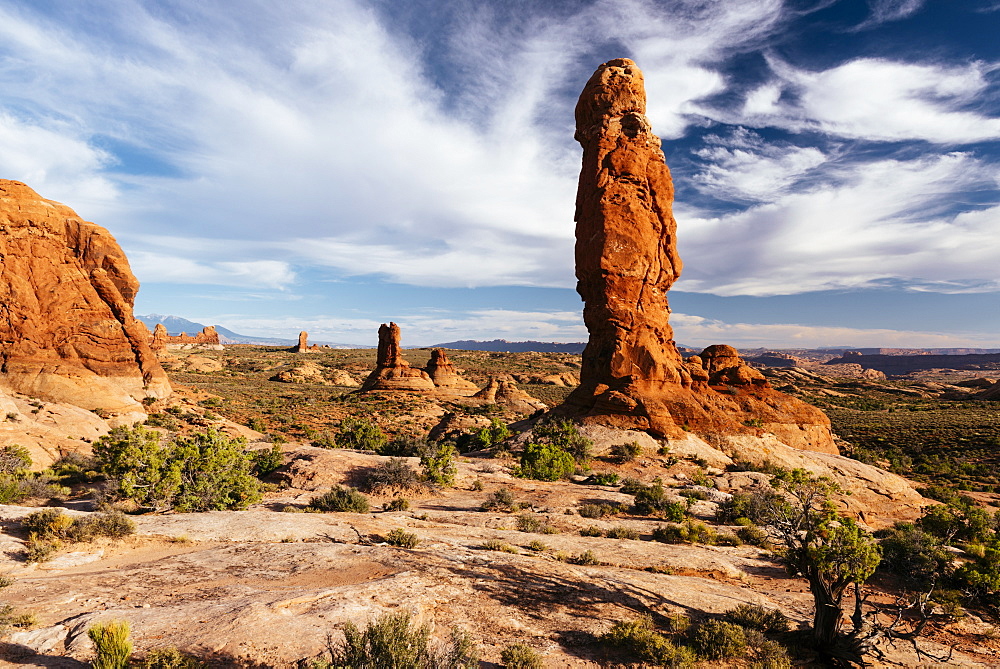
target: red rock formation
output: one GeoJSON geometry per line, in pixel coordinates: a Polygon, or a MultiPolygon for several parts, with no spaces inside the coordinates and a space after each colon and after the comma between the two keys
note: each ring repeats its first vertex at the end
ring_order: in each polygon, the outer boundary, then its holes
{"type": "Polygon", "coordinates": [[[151,346],[152,350],[157,351],[165,350],[169,335],[164,323],[157,323],[152,334],[151,346]]]}
{"type": "Polygon", "coordinates": [[[745,365],[731,346],[714,346],[684,363],[673,340],[666,294],[681,272],[682,264],[676,249],[676,225],[672,213],[673,185],[660,145],[645,116],[645,93],[642,73],[630,59],[616,59],[602,65],[588,81],[576,108],[577,138],[584,150],[576,207],[576,261],[577,289],[585,303],[584,320],[591,336],[584,352],[580,386],[570,395],[558,412],[615,427],[643,429],[667,437],[681,437],[685,430],[703,433],[732,434],[759,431],[757,424],[797,447],[836,453],[826,416],[819,410],[770,388],[760,374],[745,365]]]}
{"type": "Polygon", "coordinates": [[[310,345],[308,343],[308,334],[305,330],[299,333],[298,343],[290,349],[292,352],[299,353],[303,353],[319,351],[320,347],[316,344],[310,345]]]}
{"type": "Polygon", "coordinates": [[[547,408],[547,405],[519,388],[517,386],[513,379],[508,376],[491,376],[486,387],[476,393],[471,397],[490,403],[506,405],[518,411],[529,412],[547,408]]]}
{"type": "Polygon", "coordinates": [[[25,394],[91,409],[102,408],[110,412],[135,411],[144,397],[166,397],[170,392],[169,382],[150,346],[148,329],[133,316],[133,303],[139,286],[119,245],[105,229],[81,219],[65,205],[44,199],[23,183],[0,179],[0,382],[4,387],[25,394]]]}
{"type": "Polygon", "coordinates": [[[413,391],[434,389],[434,383],[426,372],[420,369],[412,368],[402,356],[400,346],[400,328],[394,323],[380,325],[376,369],[366,378],[359,392],[374,390],[404,390],[413,391]]]}
{"type": "MultiPolygon", "coordinates": [[[[183,345],[188,344],[221,346],[219,336],[214,326],[206,326],[197,334],[193,336],[183,332],[179,335],[174,336],[166,335],[165,345],[183,345]]],[[[156,330],[162,327],[162,324],[157,324],[156,330]]],[[[167,332],[164,326],[163,333],[167,332]]],[[[154,342],[156,334],[154,331],[154,342]]]]}
{"type": "Polygon", "coordinates": [[[478,391],[478,387],[473,383],[461,377],[448,359],[445,351],[441,349],[434,349],[431,353],[431,357],[425,370],[437,388],[455,391],[461,393],[468,391],[474,392],[478,391]]]}

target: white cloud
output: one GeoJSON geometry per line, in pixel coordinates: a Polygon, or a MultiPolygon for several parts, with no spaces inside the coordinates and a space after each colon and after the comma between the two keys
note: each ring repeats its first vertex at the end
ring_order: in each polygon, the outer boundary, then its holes
{"type": "Polygon", "coordinates": [[[856,31],[873,28],[884,23],[904,19],[919,11],[925,5],[925,0],[867,0],[872,14],[854,29],[856,31]]]}
{"type": "Polygon", "coordinates": [[[671,317],[675,338],[680,344],[700,348],[719,343],[723,343],[742,348],[815,348],[827,346],[931,348],[946,347],[996,347],[996,336],[976,332],[958,333],[800,325],[792,324],[762,324],[731,323],[689,315],[674,313],[671,317]]]}
{"type": "Polygon", "coordinates": [[[708,136],[706,140],[709,145],[696,151],[695,155],[704,161],[702,168],[693,176],[700,189],[724,200],[745,201],[764,201],[773,200],[794,187],[802,176],[826,162],[828,157],[816,147],[799,147],[785,143],[767,143],[758,135],[739,127],[729,137],[708,136]]]}
{"type": "Polygon", "coordinates": [[[263,288],[284,289],[295,282],[295,273],[288,264],[280,261],[265,260],[201,262],[185,257],[142,251],[130,253],[129,258],[133,273],[147,281],[155,283],[206,284],[237,286],[251,290],[263,288]]]}
{"type": "Polygon", "coordinates": [[[856,59],[818,73],[802,70],[771,56],[768,61],[778,78],[749,93],[740,112],[704,109],[704,113],[722,121],[748,124],[756,127],[773,126],[799,131],[816,131],[841,137],[880,141],[922,140],[942,144],[968,143],[1000,138],[1000,119],[987,116],[977,110],[977,103],[988,87],[987,74],[995,67],[979,62],[956,66],[896,62],[878,58],[856,59]]]}
{"type": "Polygon", "coordinates": [[[996,284],[996,269],[1000,264],[1000,207],[955,213],[949,207],[959,194],[979,188],[991,190],[999,168],[984,164],[966,152],[906,161],[890,160],[840,167],[827,180],[752,207],[723,216],[707,217],[689,209],[678,211],[680,249],[686,269],[676,289],[730,295],[771,295],[850,287],[877,286],[889,280],[954,282],[970,288],[996,284]]]}
{"type": "MultiPolygon", "coordinates": [[[[503,339],[572,342],[586,341],[588,336],[580,312],[542,311],[521,311],[497,309],[485,309],[465,312],[421,311],[400,314],[392,318],[401,328],[401,343],[405,346],[427,346],[451,341],[468,339],[481,340],[503,339]]],[[[262,318],[255,316],[220,315],[210,317],[221,325],[242,334],[266,337],[291,337],[306,329],[313,341],[328,341],[374,347],[377,343],[377,332],[380,322],[372,319],[335,316],[318,316],[310,318],[262,318]]]]}
{"type": "Polygon", "coordinates": [[[71,136],[65,127],[50,129],[22,121],[9,114],[0,113],[0,172],[1,178],[15,178],[26,183],[43,197],[79,207],[90,216],[97,216],[105,207],[119,196],[119,190],[110,180],[100,174],[101,170],[113,160],[110,155],[89,145],[85,140],[71,136]]]}

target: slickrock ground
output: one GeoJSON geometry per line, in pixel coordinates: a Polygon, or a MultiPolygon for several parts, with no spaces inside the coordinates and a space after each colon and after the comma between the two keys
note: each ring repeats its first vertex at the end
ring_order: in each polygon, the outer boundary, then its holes
{"type": "MultiPolygon", "coordinates": [[[[138,650],[173,645],[199,652],[215,652],[220,666],[237,666],[234,657],[253,657],[260,666],[285,667],[322,649],[326,634],[349,620],[362,625],[381,612],[405,609],[432,623],[439,639],[455,624],[470,632],[483,647],[484,661],[496,662],[504,645],[524,641],[541,652],[549,666],[594,666],[621,661],[595,640],[616,621],[634,618],[640,611],[718,613],[745,601],[778,607],[799,624],[810,619],[813,603],[804,581],[788,577],[772,556],[759,548],[663,544],[649,540],[657,519],[624,515],[593,519],[565,513],[585,503],[629,503],[632,498],[613,487],[516,479],[507,472],[515,460],[463,456],[455,490],[404,493],[412,505],[406,512],[381,512],[390,495],[376,498],[371,514],[284,513],[285,506],[301,509],[312,496],[342,482],[355,485],[366,469],[386,459],[362,452],[312,447],[293,442],[286,445],[286,465],[279,477],[287,487],[269,494],[264,503],[247,511],[137,516],[138,536],[120,543],[74,544],[49,564],[27,566],[17,557],[24,539],[15,521],[32,509],[5,506],[0,512],[4,557],[0,570],[17,578],[1,595],[20,610],[36,612],[39,627],[7,637],[0,661],[18,667],[81,667],[90,652],[84,629],[97,620],[124,618],[132,623],[138,650]],[[489,494],[504,487],[529,508],[513,513],[479,510],[489,494]],[[386,546],[380,539],[397,527],[415,533],[422,541],[415,550],[386,546]],[[630,527],[639,533],[639,540],[579,536],[580,528],[630,527]],[[517,515],[527,512],[558,529],[557,535],[517,531],[517,515]],[[559,560],[589,551],[603,564],[586,566],[559,560]],[[518,555],[483,549],[481,545],[494,538],[517,548],[518,555]],[[545,543],[547,551],[528,550],[533,539],[545,543]]],[[[266,380],[280,369],[302,363],[287,351],[235,346],[223,352],[177,353],[178,359],[203,356],[219,362],[217,370],[177,372],[198,389],[181,387],[158,416],[184,430],[226,425],[258,442],[262,435],[224,420],[249,415],[262,418],[267,430],[299,436],[315,417],[361,415],[401,432],[426,430],[440,421],[446,410],[457,412],[450,424],[468,429],[489,423],[483,408],[394,392],[332,402],[339,389],[317,384],[283,384],[266,380]]],[[[855,491],[844,503],[873,528],[917,512],[920,502],[903,479],[847,458],[781,447],[764,438],[710,444],[693,436],[671,442],[669,454],[658,455],[659,442],[646,435],[590,426],[585,429],[602,455],[615,443],[640,442],[644,453],[627,465],[598,460],[592,467],[647,481],[660,477],[676,496],[682,489],[703,491],[708,498],[692,507],[697,518],[711,522],[715,502],[733,491],[766,482],[767,475],[751,471],[726,471],[734,455],[749,461],[755,453],[775,463],[830,474],[855,491]]],[[[920,641],[920,648],[945,657],[945,643],[959,647],[948,666],[985,666],[1000,652],[989,625],[970,617],[920,641]]],[[[449,355],[479,382],[505,370],[541,378],[572,367],[570,357],[453,352],[449,355]]],[[[323,351],[311,362],[360,375],[374,364],[374,352],[323,351]]],[[[858,381],[805,377],[797,379],[804,393],[858,381]]],[[[888,653],[898,666],[916,666],[920,660],[902,643],[888,653]]],[[[827,400],[854,403],[870,392],[867,386],[842,388],[845,396],[827,400]]],[[[530,392],[565,392],[570,389],[536,383],[530,392]]],[[[934,399],[888,394],[902,402],[930,402],[934,399]]],[[[872,597],[886,599],[876,578],[872,597]]],[[[426,359],[427,351],[407,351],[416,360],[426,359]]]]}
{"type": "MultiPolygon", "coordinates": [[[[747,601],[781,609],[797,623],[809,619],[812,600],[802,581],[788,578],[766,553],[757,548],[666,545],[647,540],[655,520],[626,517],[596,520],[565,513],[583,502],[623,502],[628,497],[609,488],[513,480],[490,460],[470,460],[461,466],[458,491],[418,495],[410,512],[307,514],[273,510],[306,501],[313,493],[291,488],[251,511],[138,517],[139,535],[120,544],[77,545],[74,552],[41,566],[24,566],[7,558],[4,568],[18,579],[6,592],[11,603],[37,613],[40,629],[15,635],[3,649],[6,662],[25,667],[85,666],[59,657],[85,660],[92,652],[84,630],[98,620],[127,619],[139,650],[171,645],[202,653],[214,653],[223,666],[245,656],[265,666],[292,667],[295,660],[321,652],[326,634],[348,620],[362,625],[380,612],[405,609],[433,625],[440,636],[454,624],[468,631],[482,644],[485,660],[496,662],[503,646],[516,641],[528,643],[544,655],[548,666],[596,666],[613,659],[595,639],[616,621],[635,617],[639,613],[719,613],[747,601]],[[509,485],[518,500],[530,504],[532,513],[560,530],[557,535],[516,531],[516,514],[478,510],[489,491],[509,485]],[[640,541],[578,536],[579,528],[627,526],[640,531],[640,541]],[[396,527],[414,532],[422,541],[416,549],[386,546],[380,538],[396,527]],[[605,565],[585,566],[558,561],[557,555],[578,555],[588,549],[605,565]],[[481,545],[494,538],[517,548],[516,554],[484,550],[481,545]],[[538,553],[525,548],[534,539],[549,547],[538,553]],[[483,492],[470,489],[476,479],[485,483],[483,492]]],[[[322,481],[349,481],[355,469],[376,463],[378,457],[347,451],[316,451],[305,447],[298,454],[315,457],[313,471],[323,472],[322,481]]],[[[6,529],[31,509],[4,506],[0,514],[6,529]]],[[[982,666],[959,654],[951,666],[982,666]]],[[[5,550],[15,549],[18,540],[7,533],[5,550]]],[[[941,646],[924,641],[925,650],[943,652],[941,646]]]]}

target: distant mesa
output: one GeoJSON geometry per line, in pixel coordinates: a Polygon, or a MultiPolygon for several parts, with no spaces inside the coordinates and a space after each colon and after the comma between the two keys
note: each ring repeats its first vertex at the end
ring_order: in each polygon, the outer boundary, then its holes
{"type": "Polygon", "coordinates": [[[150,346],[150,331],[133,316],[133,305],[139,286],[119,245],[106,229],[82,219],[66,205],[44,199],[23,183],[0,179],[0,340],[0,387],[34,397],[117,414],[144,416],[141,402],[147,398],[164,398],[172,392],[167,377],[150,346]]]}
{"type": "Polygon", "coordinates": [[[905,354],[869,354],[861,350],[845,351],[841,357],[828,360],[824,365],[856,364],[867,370],[875,370],[889,376],[900,376],[920,370],[943,369],[982,371],[1000,370],[1000,353],[936,354],[925,351],[917,355],[905,354]]]}
{"type": "Polygon", "coordinates": [[[772,389],[761,373],[747,365],[731,346],[713,345],[684,361],[673,339],[667,293],[682,271],[682,263],[676,248],[676,223],[672,215],[673,185],[660,145],[645,115],[646,99],[642,72],[630,59],[616,59],[601,65],[587,83],[576,107],[576,139],[584,146],[576,209],[576,287],[585,304],[583,316],[590,335],[583,356],[579,385],[553,413],[591,424],[646,431],[667,438],[683,439],[687,431],[703,435],[762,435],[767,431],[794,448],[836,453],[828,418],[819,409],[772,389]]]}
{"type": "Polygon", "coordinates": [[[479,351],[504,352],[537,352],[578,354],[584,350],[586,344],[581,342],[573,343],[561,343],[530,341],[513,342],[501,339],[488,341],[462,340],[438,344],[434,346],[442,349],[479,351]]]}

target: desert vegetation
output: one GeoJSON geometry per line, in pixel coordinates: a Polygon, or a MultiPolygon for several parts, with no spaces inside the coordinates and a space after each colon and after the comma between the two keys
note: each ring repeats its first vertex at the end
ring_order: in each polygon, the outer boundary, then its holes
{"type": "MultiPolygon", "coordinates": [[[[575,612],[580,593],[594,591],[579,652],[603,662],[693,666],[698,663],[741,662],[747,666],[782,667],[833,653],[846,658],[870,652],[881,638],[906,639],[925,649],[954,636],[971,619],[988,621],[1000,611],[1000,538],[988,470],[972,475],[961,461],[971,453],[989,463],[986,446],[997,417],[991,403],[909,397],[862,388],[872,401],[811,397],[827,407],[840,431],[857,439],[841,447],[862,461],[879,463],[920,480],[933,503],[914,516],[870,532],[837,502],[844,497],[832,482],[762,460],[721,466],[699,455],[622,439],[597,444],[569,421],[542,422],[525,438],[515,439],[509,425],[528,416],[495,406],[393,393],[352,394],[349,388],[268,381],[275,371],[291,364],[290,353],[258,347],[237,347],[208,354],[226,362],[218,372],[180,372],[194,387],[191,396],[155,407],[147,426],[116,429],[94,443],[93,457],[67,455],[42,472],[33,472],[24,451],[10,446],[0,454],[0,489],[12,491],[7,500],[38,504],[83,501],[103,510],[80,515],[41,507],[11,526],[24,547],[17,559],[40,561],[123,542],[154,542],[146,527],[170,519],[172,529],[161,530],[171,551],[209,551],[205,531],[187,529],[178,512],[246,510],[264,528],[269,509],[311,513],[286,514],[269,545],[289,550],[326,544],[418,556],[425,568],[452,554],[465,555],[482,585],[461,596],[530,620],[559,600],[575,612]],[[651,591],[679,586],[655,581],[665,577],[703,581],[705,586],[683,585],[700,598],[713,587],[751,587],[770,599],[721,608],[710,599],[689,609],[664,611],[641,597],[622,597],[602,584],[640,582],[651,591]],[[264,436],[237,437],[231,422],[259,429],[264,436]],[[955,425],[959,446],[947,448],[943,436],[955,425]],[[935,473],[929,454],[953,464],[935,473]],[[453,427],[432,434],[445,413],[453,427]]],[[[501,634],[484,618],[452,637],[446,625],[425,636],[424,623],[389,621],[373,612],[372,619],[359,619],[349,643],[343,627],[334,628],[326,651],[309,659],[315,667],[334,666],[348,656],[384,657],[397,642],[417,653],[419,666],[461,666],[467,651],[512,666],[539,666],[556,647],[567,654],[574,644],[501,634]]],[[[473,379],[504,369],[530,370],[535,375],[575,368],[569,355],[453,353],[473,379]]],[[[174,648],[169,643],[152,649],[136,641],[133,666],[216,666],[212,654],[174,648]]],[[[21,593],[6,604],[6,626],[14,631],[53,620],[51,609],[35,612],[21,593]]],[[[324,367],[360,372],[366,353],[325,351],[314,357],[324,367]]],[[[524,384],[535,396],[546,397],[541,385],[524,384]]]]}

